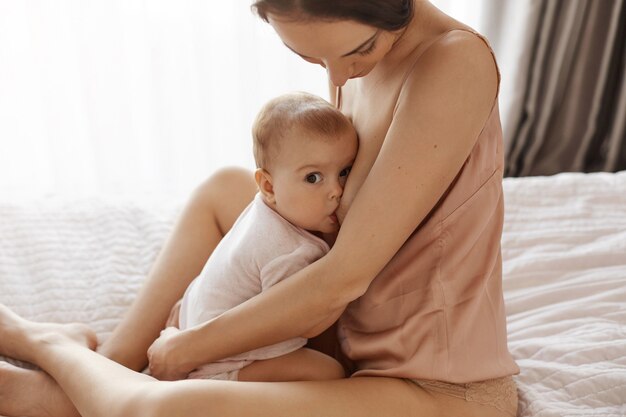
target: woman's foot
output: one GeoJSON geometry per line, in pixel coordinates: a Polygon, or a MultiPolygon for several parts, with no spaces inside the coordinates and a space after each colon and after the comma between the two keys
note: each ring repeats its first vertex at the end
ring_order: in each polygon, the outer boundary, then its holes
{"type": "Polygon", "coordinates": [[[5,306],[0,303],[0,355],[29,362],[35,362],[36,347],[42,343],[75,343],[93,350],[97,345],[97,338],[94,332],[84,325],[80,324],[68,324],[38,323],[23,319],[5,306]]]}
{"type": "Polygon", "coordinates": [[[0,416],[53,417],[78,417],[77,411],[53,379],[43,372],[19,368],[8,363],[0,361],[0,416]]]}

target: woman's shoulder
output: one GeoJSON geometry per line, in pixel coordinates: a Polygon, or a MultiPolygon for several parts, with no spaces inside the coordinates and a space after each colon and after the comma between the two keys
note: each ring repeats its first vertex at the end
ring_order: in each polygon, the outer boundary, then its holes
{"type": "Polygon", "coordinates": [[[498,95],[500,76],[493,52],[485,39],[475,32],[465,28],[453,29],[443,31],[425,41],[413,62],[406,71],[394,113],[402,109],[410,109],[415,113],[427,113],[435,116],[445,114],[462,116],[467,120],[472,120],[472,125],[477,123],[481,126],[467,126],[470,131],[480,129],[492,110],[498,95]]]}
{"type": "Polygon", "coordinates": [[[405,84],[412,81],[419,82],[443,81],[438,84],[440,94],[445,94],[448,89],[453,95],[461,85],[469,87],[468,82],[472,84],[474,91],[489,95],[494,99],[499,89],[500,75],[493,51],[485,37],[468,27],[454,27],[445,29],[425,40],[417,50],[417,54],[405,75],[405,84]]]}

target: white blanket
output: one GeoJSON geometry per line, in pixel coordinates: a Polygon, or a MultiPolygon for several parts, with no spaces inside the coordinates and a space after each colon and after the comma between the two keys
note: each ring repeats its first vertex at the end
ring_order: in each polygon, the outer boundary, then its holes
{"type": "Polygon", "coordinates": [[[0,301],[24,317],[37,321],[68,322],[76,321],[87,323],[97,332],[100,340],[106,339],[134,298],[172,227],[176,211],[176,207],[116,200],[47,198],[34,201],[0,201],[0,301]]]}
{"type": "Polygon", "coordinates": [[[520,397],[520,416],[626,416],[626,388],[626,171],[616,174],[562,174],[552,177],[505,180],[505,227],[503,237],[504,279],[508,318],[509,346],[521,369],[518,379],[520,397]]]}
{"type": "MultiPolygon", "coordinates": [[[[505,296],[507,304],[510,348],[522,370],[517,378],[520,394],[520,416],[625,416],[626,382],[626,172],[615,174],[564,174],[548,177],[505,180],[506,217],[503,244],[505,296]]],[[[98,199],[41,199],[36,201],[0,202],[0,301],[25,317],[36,320],[62,322],[80,321],[90,324],[102,340],[108,336],[132,301],[172,226],[179,207],[171,202],[167,206],[98,199]]]]}

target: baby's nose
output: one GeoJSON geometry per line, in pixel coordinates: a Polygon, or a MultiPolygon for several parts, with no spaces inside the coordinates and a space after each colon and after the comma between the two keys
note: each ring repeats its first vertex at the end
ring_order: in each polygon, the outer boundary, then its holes
{"type": "Polygon", "coordinates": [[[331,199],[335,199],[339,200],[341,197],[343,192],[343,188],[339,182],[336,182],[332,187],[329,194],[330,198],[331,199]]]}

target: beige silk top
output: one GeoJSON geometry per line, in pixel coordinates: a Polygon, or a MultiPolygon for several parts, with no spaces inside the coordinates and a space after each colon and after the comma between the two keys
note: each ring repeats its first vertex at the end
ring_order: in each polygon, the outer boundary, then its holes
{"type": "MultiPolygon", "coordinates": [[[[392,259],[373,281],[364,295],[351,303],[338,321],[338,336],[343,354],[354,364],[355,376],[389,376],[463,383],[497,378],[518,373],[519,369],[508,351],[506,321],[502,287],[501,237],[504,211],[502,185],[503,161],[503,142],[497,97],[490,114],[467,159],[455,179],[435,206],[392,259]]],[[[376,242],[372,242],[372,250],[376,250],[376,242]]],[[[471,32],[478,36],[489,45],[481,35],[471,32]]]]}

